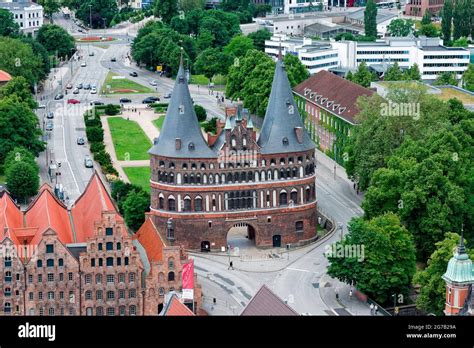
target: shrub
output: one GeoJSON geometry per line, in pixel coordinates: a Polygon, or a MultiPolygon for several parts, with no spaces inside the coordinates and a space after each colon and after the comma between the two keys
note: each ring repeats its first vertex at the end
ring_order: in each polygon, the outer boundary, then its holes
{"type": "Polygon", "coordinates": [[[119,114],[121,109],[119,105],[108,104],[107,106],[106,104],[104,111],[105,109],[105,114],[111,116],[119,114]]]}
{"type": "Polygon", "coordinates": [[[111,165],[111,158],[109,154],[107,152],[103,151],[98,151],[100,152],[94,153],[94,159],[103,167],[107,165],[111,165]]]}
{"type": "Polygon", "coordinates": [[[103,142],[104,136],[104,132],[102,128],[100,127],[87,127],[86,130],[86,134],[88,139],[91,143],[96,142],[103,142]]]}
{"type": "Polygon", "coordinates": [[[195,106],[194,104],[194,108],[198,121],[201,122],[205,121],[207,117],[207,113],[205,109],[201,106],[196,104],[195,106]]]}
{"type": "Polygon", "coordinates": [[[105,145],[101,142],[93,142],[92,144],[91,142],[90,150],[92,153],[96,153],[101,151],[105,151],[105,145]]]}

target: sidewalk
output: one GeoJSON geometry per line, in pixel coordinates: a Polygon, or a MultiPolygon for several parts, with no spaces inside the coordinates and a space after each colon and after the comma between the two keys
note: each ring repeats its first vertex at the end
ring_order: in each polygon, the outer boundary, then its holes
{"type": "MultiPolygon", "coordinates": [[[[349,284],[343,283],[336,279],[332,278],[326,274],[320,278],[320,286],[319,290],[320,296],[323,301],[336,315],[343,316],[372,316],[369,304],[358,299],[355,295],[355,290],[353,287],[353,294],[351,299],[350,294],[351,287],[349,284]],[[339,295],[338,300],[336,297],[336,289],[339,295]]],[[[382,315],[379,311],[377,315],[381,316],[382,315]]]]}

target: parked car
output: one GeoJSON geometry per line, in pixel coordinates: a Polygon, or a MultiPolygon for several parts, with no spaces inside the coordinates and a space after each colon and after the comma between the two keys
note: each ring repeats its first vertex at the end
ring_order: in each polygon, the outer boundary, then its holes
{"type": "Polygon", "coordinates": [[[120,103],[131,103],[131,99],[127,98],[120,98],[120,103]]]}
{"type": "Polygon", "coordinates": [[[77,87],[75,90],[74,88],[73,94],[79,94],[79,90],[77,87]]]}
{"type": "Polygon", "coordinates": [[[92,50],[89,54],[89,56],[94,56],[94,52],[92,50]]]}
{"type": "Polygon", "coordinates": [[[91,157],[86,156],[84,160],[84,164],[86,168],[93,168],[93,161],[89,158],[91,157]]]}
{"type": "Polygon", "coordinates": [[[53,122],[52,121],[48,121],[46,124],[46,128],[45,126],[46,131],[52,131],[54,126],[53,122]]]}
{"type": "Polygon", "coordinates": [[[91,89],[91,88],[90,84],[87,83],[83,85],[83,89],[87,90],[91,89]]]}
{"type": "Polygon", "coordinates": [[[167,99],[171,98],[172,93],[171,95],[171,93],[168,93],[164,95],[164,98],[167,99]]]}
{"type": "Polygon", "coordinates": [[[91,84],[91,89],[97,89],[97,85],[95,84],[91,84]]]}
{"type": "Polygon", "coordinates": [[[70,83],[69,82],[66,86],[66,89],[72,89],[73,87],[74,86],[70,83]]]}
{"type": "Polygon", "coordinates": [[[112,59],[111,57],[111,62],[116,62],[116,58],[114,56],[112,59]]]}
{"type": "Polygon", "coordinates": [[[142,102],[144,104],[150,104],[155,102],[160,101],[160,98],[156,97],[149,97],[145,98],[142,102]]]}
{"type": "Polygon", "coordinates": [[[135,77],[139,76],[138,75],[138,73],[136,72],[132,72],[128,75],[135,77]]]}
{"type": "Polygon", "coordinates": [[[94,106],[101,105],[106,105],[102,102],[98,101],[93,101],[92,100],[91,105],[96,105],[94,106]]]}
{"type": "Polygon", "coordinates": [[[53,119],[54,117],[54,113],[53,112],[49,112],[46,117],[49,119],[53,119]]]}
{"type": "Polygon", "coordinates": [[[87,66],[86,62],[82,62],[81,65],[81,67],[86,67],[87,66]]]}
{"type": "Polygon", "coordinates": [[[60,93],[58,94],[53,98],[56,100],[58,100],[63,99],[64,95],[60,93]]]}
{"type": "Polygon", "coordinates": [[[80,101],[75,99],[68,99],[68,102],[66,103],[71,104],[76,104],[80,103],[80,101]]]}
{"type": "Polygon", "coordinates": [[[156,80],[152,80],[151,82],[150,80],[150,85],[154,86],[158,86],[156,85],[158,84],[156,80]]]}
{"type": "Polygon", "coordinates": [[[94,88],[92,88],[90,93],[92,94],[96,94],[97,92],[98,91],[94,88]]]}
{"type": "Polygon", "coordinates": [[[45,109],[46,107],[47,106],[43,104],[39,104],[41,105],[38,105],[38,109],[45,109]]]}
{"type": "Polygon", "coordinates": [[[83,84],[81,83],[80,83],[76,85],[77,90],[78,89],[82,89],[83,88],[83,84]]]}
{"type": "Polygon", "coordinates": [[[78,137],[77,140],[77,145],[84,145],[85,143],[85,139],[82,137],[78,137]]]}

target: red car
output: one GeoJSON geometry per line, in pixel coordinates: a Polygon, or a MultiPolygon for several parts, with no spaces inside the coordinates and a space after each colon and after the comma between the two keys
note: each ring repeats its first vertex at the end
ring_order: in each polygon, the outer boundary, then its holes
{"type": "Polygon", "coordinates": [[[70,104],[76,104],[80,103],[80,101],[75,99],[68,99],[67,103],[70,104]]]}

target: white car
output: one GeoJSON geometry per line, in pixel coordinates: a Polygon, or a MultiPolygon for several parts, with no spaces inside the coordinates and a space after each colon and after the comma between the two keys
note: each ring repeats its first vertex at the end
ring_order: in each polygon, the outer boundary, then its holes
{"type": "Polygon", "coordinates": [[[158,86],[156,85],[158,84],[156,80],[152,80],[151,82],[150,80],[150,85],[154,86],[158,86]]]}
{"type": "Polygon", "coordinates": [[[82,62],[81,65],[81,67],[86,67],[86,63],[84,62],[82,62]]]}
{"type": "Polygon", "coordinates": [[[92,94],[96,94],[97,92],[98,91],[94,88],[92,88],[90,93],[92,94]]]}

